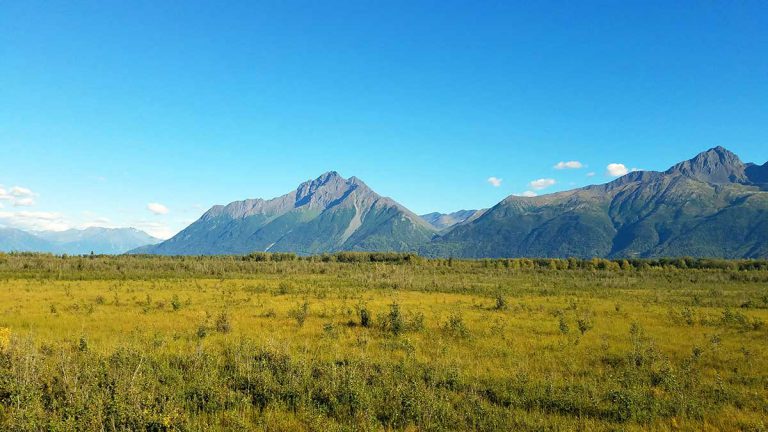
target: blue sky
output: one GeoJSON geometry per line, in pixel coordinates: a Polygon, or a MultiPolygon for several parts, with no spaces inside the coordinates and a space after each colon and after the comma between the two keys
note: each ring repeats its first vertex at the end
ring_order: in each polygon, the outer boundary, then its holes
{"type": "Polygon", "coordinates": [[[595,2],[358,1],[336,2],[168,2],[146,1],[40,2],[25,0],[0,3],[0,196],[0,225],[33,229],[93,226],[135,226],[165,238],[187,225],[213,204],[248,198],[277,196],[330,169],[359,177],[380,193],[392,197],[417,213],[488,207],[511,194],[546,193],[609,180],[607,165],[660,170],[708,148],[723,144],[747,161],[766,162],[768,154],[768,2],[607,1],[595,2]],[[554,169],[558,162],[579,161],[583,168],[554,169]]]}

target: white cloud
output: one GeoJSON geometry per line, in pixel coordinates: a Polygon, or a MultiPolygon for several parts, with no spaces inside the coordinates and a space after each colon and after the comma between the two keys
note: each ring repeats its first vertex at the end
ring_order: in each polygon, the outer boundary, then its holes
{"type": "Polygon", "coordinates": [[[529,187],[534,190],[541,190],[547,188],[556,184],[556,180],[549,178],[541,178],[543,179],[538,179],[530,182],[529,187]]]}
{"type": "Polygon", "coordinates": [[[487,182],[493,186],[493,187],[497,187],[501,186],[503,179],[492,176],[487,179],[487,182]]]}
{"type": "Polygon", "coordinates": [[[18,207],[19,206],[23,206],[27,207],[29,206],[33,206],[35,203],[34,199],[30,197],[25,197],[23,198],[18,198],[15,200],[13,205],[18,207]]]}
{"type": "Polygon", "coordinates": [[[59,231],[68,229],[71,227],[60,213],[52,212],[30,211],[20,211],[16,212],[0,211],[0,225],[27,230],[50,230],[59,231]]]}
{"type": "MultiPolygon", "coordinates": [[[[109,228],[121,228],[113,224],[112,224],[110,219],[103,217],[94,217],[81,223],[76,227],[79,229],[84,229],[92,227],[109,228]]],[[[91,212],[86,212],[89,214],[91,212]]]]}
{"type": "Polygon", "coordinates": [[[153,236],[164,240],[169,238],[176,234],[179,231],[173,229],[162,223],[157,222],[139,221],[135,221],[131,226],[135,228],[143,231],[153,236]]]}
{"type": "Polygon", "coordinates": [[[521,196],[528,197],[534,197],[538,195],[536,192],[532,191],[524,191],[521,195],[521,196]]]}
{"type": "Polygon", "coordinates": [[[594,172],[589,172],[585,175],[588,177],[592,177],[596,175],[596,173],[594,172]]]}
{"type": "Polygon", "coordinates": [[[15,197],[31,197],[35,195],[30,189],[22,187],[16,186],[15,186],[10,189],[10,194],[15,197]]]}
{"type": "Polygon", "coordinates": [[[17,186],[7,189],[0,184],[0,201],[7,201],[15,206],[33,206],[35,203],[35,197],[38,195],[28,188],[17,186]]]}
{"type": "Polygon", "coordinates": [[[625,175],[630,172],[639,171],[638,168],[634,168],[628,169],[624,164],[616,163],[612,163],[607,165],[606,170],[606,175],[613,177],[619,177],[625,175]]]}
{"type": "Polygon", "coordinates": [[[581,162],[577,161],[560,161],[552,168],[560,170],[565,169],[578,169],[583,168],[584,165],[581,162]]]}
{"type": "Polygon", "coordinates": [[[164,215],[169,213],[169,209],[164,205],[159,203],[148,203],[147,205],[147,209],[153,213],[157,215],[164,215]]]}

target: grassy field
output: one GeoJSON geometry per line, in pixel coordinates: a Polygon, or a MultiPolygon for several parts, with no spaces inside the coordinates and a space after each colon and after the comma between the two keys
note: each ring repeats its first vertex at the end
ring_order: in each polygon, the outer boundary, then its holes
{"type": "Polygon", "coordinates": [[[721,262],[697,270],[663,263],[502,260],[471,261],[400,259],[385,263],[356,258],[343,263],[334,257],[306,260],[261,256],[242,258],[63,257],[0,254],[0,430],[542,430],[733,430],[760,431],[768,429],[768,275],[765,264],[721,262]]]}

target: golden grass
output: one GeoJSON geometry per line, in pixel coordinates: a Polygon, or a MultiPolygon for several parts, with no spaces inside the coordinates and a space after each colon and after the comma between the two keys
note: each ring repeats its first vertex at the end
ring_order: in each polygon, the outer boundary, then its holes
{"type": "MultiPolygon", "coordinates": [[[[754,280],[740,280],[727,271],[664,270],[630,271],[526,271],[468,266],[454,269],[422,265],[316,263],[311,265],[267,262],[260,272],[238,277],[104,278],[89,280],[9,278],[0,282],[0,351],[14,351],[15,362],[32,352],[47,353],[53,363],[57,355],[87,350],[88,356],[105,359],[129,347],[157,359],[205,352],[219,355],[244,343],[287,356],[295,364],[338,368],[341,364],[364,365],[390,371],[413,367],[455,380],[457,388],[448,393],[437,387],[434,391],[459,413],[473,405],[490,410],[485,423],[462,414],[458,429],[707,430],[764,430],[768,413],[768,340],[765,273],[757,271],[754,280]],[[406,324],[423,315],[423,328],[408,328],[396,336],[382,326],[396,303],[406,324]],[[360,327],[359,309],[371,311],[374,328],[360,327]],[[220,315],[227,316],[232,331],[216,331],[220,315]],[[652,408],[621,407],[625,397],[652,408]],[[295,314],[307,302],[307,319],[300,325],[295,314]],[[506,308],[497,309],[497,295],[506,300],[506,308]],[[665,401],[670,409],[653,408],[655,402],[665,401]],[[482,388],[502,392],[489,397],[482,388]],[[644,363],[631,364],[636,353],[644,363]],[[751,307],[739,307],[751,299],[751,307]],[[579,320],[586,324],[582,335],[579,320]]],[[[427,409],[401,421],[364,412],[344,417],[310,402],[288,409],[284,399],[257,409],[246,400],[224,408],[193,410],[181,395],[170,409],[149,408],[144,418],[160,429],[266,429],[270,430],[329,429],[452,429],[427,409]]],[[[18,405],[3,401],[0,391],[0,426],[22,426],[18,405]]],[[[59,405],[41,408],[39,419],[62,416],[59,405]]]]}

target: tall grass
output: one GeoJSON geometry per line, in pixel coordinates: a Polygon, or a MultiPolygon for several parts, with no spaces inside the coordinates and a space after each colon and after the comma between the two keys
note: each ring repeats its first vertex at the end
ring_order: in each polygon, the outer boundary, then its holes
{"type": "Polygon", "coordinates": [[[259,254],[247,257],[58,257],[46,255],[0,254],[0,430],[573,430],[765,430],[768,413],[768,327],[768,272],[759,262],[555,260],[428,260],[408,255],[339,254],[317,257],[259,254]]]}

